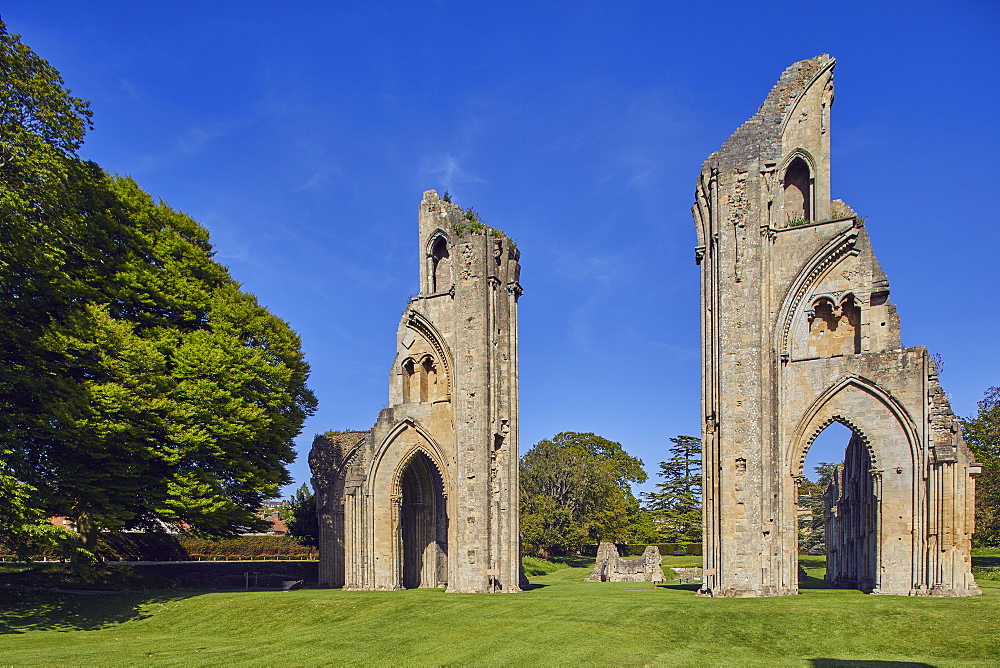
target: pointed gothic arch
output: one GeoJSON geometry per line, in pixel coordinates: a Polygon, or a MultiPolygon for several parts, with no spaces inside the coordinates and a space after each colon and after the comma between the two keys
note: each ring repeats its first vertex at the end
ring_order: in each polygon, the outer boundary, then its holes
{"type": "MultiPolygon", "coordinates": [[[[887,456],[879,451],[873,440],[880,429],[883,436],[887,435],[885,425],[865,424],[865,417],[874,415],[873,407],[884,409],[905,436],[906,453],[911,467],[920,466],[919,447],[919,437],[915,423],[908,412],[894,396],[874,381],[854,374],[847,374],[828,386],[801,415],[792,434],[785,460],[788,472],[794,477],[802,475],[805,460],[808,450],[816,436],[834,421],[842,423],[861,437],[869,451],[873,462],[881,468],[887,460],[887,456]],[[845,391],[852,388],[861,393],[861,399],[845,396],[845,391]]],[[[901,452],[894,460],[900,460],[901,452]]]]}
{"type": "Polygon", "coordinates": [[[392,532],[396,537],[395,551],[398,568],[398,587],[405,588],[447,587],[448,527],[447,495],[445,491],[444,478],[438,466],[423,448],[418,446],[412,449],[401,461],[395,472],[391,496],[397,506],[394,518],[397,525],[392,532]]]}
{"type": "Polygon", "coordinates": [[[798,225],[813,222],[815,209],[814,167],[812,167],[803,152],[797,152],[781,171],[782,195],[782,209],[784,213],[784,220],[779,222],[783,225],[798,225]]]}
{"type": "Polygon", "coordinates": [[[438,329],[424,316],[416,310],[410,309],[406,318],[406,326],[425,339],[433,350],[435,360],[440,360],[441,367],[438,371],[439,398],[449,398],[452,391],[452,381],[454,365],[449,347],[445,344],[445,339],[438,329]]]}
{"type": "Polygon", "coordinates": [[[452,261],[450,255],[448,236],[441,229],[437,229],[429,237],[425,252],[427,264],[427,284],[424,291],[430,295],[437,294],[448,291],[453,283],[452,268],[452,261]]]}
{"type": "Polygon", "coordinates": [[[342,583],[347,590],[391,590],[415,586],[446,586],[449,592],[519,592],[521,579],[518,489],[517,309],[519,253],[509,237],[492,228],[469,230],[465,210],[427,190],[420,204],[418,229],[419,293],[408,301],[397,328],[395,355],[389,382],[389,400],[366,435],[356,457],[347,465],[325,444],[331,435],[318,436],[310,463],[316,471],[334,469],[337,479],[325,484],[321,522],[343,529],[323,532],[320,546],[320,573],[344,572],[342,577],[325,576],[324,585],[342,583]],[[462,558],[446,559],[449,550],[462,558]]]}
{"type": "Polygon", "coordinates": [[[975,466],[925,349],[900,346],[898,313],[889,300],[889,282],[877,261],[861,218],[830,216],[851,211],[831,202],[828,111],[833,98],[833,59],[826,54],[795,63],[784,71],[756,113],[707,158],[698,176],[693,214],[699,241],[694,253],[702,276],[702,395],[704,478],[704,579],[700,595],[735,597],[797,594],[797,483],[801,478],[804,455],[817,432],[835,420],[852,428],[851,467],[840,481],[845,494],[830,501],[867,534],[843,532],[840,554],[861,555],[864,565],[850,555],[837,582],[893,594],[976,595],[979,591],[969,570],[975,466]],[[789,217],[774,214],[779,204],[791,209],[789,217]]]}

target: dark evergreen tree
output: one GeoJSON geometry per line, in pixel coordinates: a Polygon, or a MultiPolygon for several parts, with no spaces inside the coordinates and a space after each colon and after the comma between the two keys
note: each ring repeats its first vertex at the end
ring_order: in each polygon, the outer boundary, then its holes
{"type": "Polygon", "coordinates": [[[672,542],[700,541],[702,532],[701,503],[702,484],[701,439],[690,436],[678,436],[669,439],[673,445],[668,451],[672,456],[659,464],[658,476],[663,480],[655,486],[658,491],[644,493],[645,506],[659,535],[661,541],[672,542]]]}
{"type": "Polygon", "coordinates": [[[819,550],[825,552],[825,507],[823,495],[826,489],[832,481],[835,469],[842,464],[822,462],[813,468],[817,478],[815,482],[806,480],[800,487],[798,505],[801,510],[806,512],[800,513],[798,546],[800,550],[812,551],[819,550]]]}

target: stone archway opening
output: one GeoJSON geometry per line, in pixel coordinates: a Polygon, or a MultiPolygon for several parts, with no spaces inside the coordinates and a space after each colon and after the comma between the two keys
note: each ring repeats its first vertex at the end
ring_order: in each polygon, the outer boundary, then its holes
{"type": "Polygon", "coordinates": [[[401,583],[402,588],[447,587],[447,545],[448,523],[443,481],[437,468],[425,453],[418,451],[410,459],[404,468],[400,480],[399,553],[401,568],[401,583]]]}
{"type": "Polygon", "coordinates": [[[811,221],[812,217],[812,210],[811,193],[812,179],[809,166],[802,157],[796,157],[791,162],[786,170],[783,181],[784,201],[784,209],[788,225],[795,225],[811,221]]]}
{"type": "Polygon", "coordinates": [[[871,454],[861,435],[845,424],[835,421],[826,427],[813,441],[806,456],[804,469],[805,479],[799,496],[799,548],[809,554],[826,554],[826,581],[831,586],[871,592],[875,588],[879,553],[878,498],[871,454]]]}

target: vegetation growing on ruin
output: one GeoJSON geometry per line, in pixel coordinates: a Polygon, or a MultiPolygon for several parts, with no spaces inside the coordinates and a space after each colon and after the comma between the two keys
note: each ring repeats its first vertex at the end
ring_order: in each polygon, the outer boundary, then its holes
{"type": "MultiPolygon", "coordinates": [[[[474,208],[470,207],[471,208],[463,210],[463,215],[461,220],[452,222],[452,231],[456,237],[462,237],[467,233],[474,235],[487,235],[496,238],[506,238],[511,248],[517,249],[517,243],[502,231],[492,227],[484,223],[474,208]]],[[[451,202],[450,198],[444,201],[451,202]]]]}

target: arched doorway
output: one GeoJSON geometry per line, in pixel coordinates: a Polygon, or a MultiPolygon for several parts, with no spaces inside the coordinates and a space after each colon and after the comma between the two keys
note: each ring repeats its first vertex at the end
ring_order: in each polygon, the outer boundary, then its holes
{"type": "Polygon", "coordinates": [[[443,587],[447,585],[447,543],[448,525],[446,503],[441,476],[434,464],[424,452],[416,451],[403,468],[400,483],[399,544],[401,571],[400,584],[405,588],[432,587],[443,587]]]}
{"type": "Polygon", "coordinates": [[[878,503],[871,454],[861,435],[845,424],[835,420],[813,440],[806,458],[805,472],[807,479],[801,491],[809,491],[808,498],[800,494],[800,510],[807,505],[808,513],[799,514],[800,547],[806,547],[811,554],[824,553],[826,558],[826,582],[838,588],[856,588],[869,593],[875,588],[879,549],[878,503]]]}

